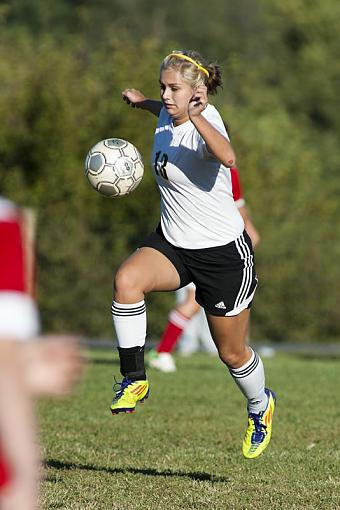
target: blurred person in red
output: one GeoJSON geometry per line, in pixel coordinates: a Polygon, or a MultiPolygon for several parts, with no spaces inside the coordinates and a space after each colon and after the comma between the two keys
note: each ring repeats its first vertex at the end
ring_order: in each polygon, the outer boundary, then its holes
{"type": "Polygon", "coordinates": [[[0,197],[0,510],[35,510],[38,506],[38,499],[41,464],[34,407],[34,400],[37,396],[48,395],[62,395],[68,392],[80,375],[82,366],[81,353],[74,338],[65,336],[37,337],[39,330],[39,315],[33,295],[34,254],[32,228],[28,228],[30,216],[7,199],[0,197]]]}

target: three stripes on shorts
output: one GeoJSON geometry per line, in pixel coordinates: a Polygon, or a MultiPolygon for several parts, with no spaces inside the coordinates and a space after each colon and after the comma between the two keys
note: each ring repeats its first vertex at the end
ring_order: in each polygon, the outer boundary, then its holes
{"type": "Polygon", "coordinates": [[[243,234],[235,240],[235,244],[240,256],[244,263],[243,275],[241,285],[237,296],[235,302],[234,308],[237,308],[248,296],[252,285],[253,279],[253,271],[254,263],[253,256],[250,250],[248,244],[245,242],[243,234]]]}

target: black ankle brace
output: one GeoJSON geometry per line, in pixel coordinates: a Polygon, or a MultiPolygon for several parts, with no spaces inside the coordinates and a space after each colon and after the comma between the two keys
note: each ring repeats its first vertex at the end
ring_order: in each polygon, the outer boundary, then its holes
{"type": "Polygon", "coordinates": [[[122,375],[133,381],[138,380],[145,380],[146,378],[145,368],[144,361],[144,347],[137,346],[130,348],[124,348],[118,347],[119,354],[120,360],[120,370],[122,375]]]}

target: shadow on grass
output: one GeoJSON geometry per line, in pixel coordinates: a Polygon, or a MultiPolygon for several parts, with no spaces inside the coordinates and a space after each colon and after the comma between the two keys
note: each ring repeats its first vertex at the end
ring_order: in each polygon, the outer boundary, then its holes
{"type": "MultiPolygon", "coordinates": [[[[139,474],[147,476],[174,477],[179,477],[188,478],[197,481],[205,481],[213,483],[227,483],[231,480],[229,478],[216,476],[203,472],[193,472],[173,471],[169,469],[166,469],[162,471],[151,468],[135,468],[131,467],[123,468],[114,468],[97,466],[89,464],[80,464],[60,461],[52,459],[50,459],[45,462],[46,467],[63,470],[81,470],[101,472],[105,472],[111,474],[124,474],[128,473],[135,474],[139,474]]],[[[48,476],[47,479],[51,479],[48,476]]]]}

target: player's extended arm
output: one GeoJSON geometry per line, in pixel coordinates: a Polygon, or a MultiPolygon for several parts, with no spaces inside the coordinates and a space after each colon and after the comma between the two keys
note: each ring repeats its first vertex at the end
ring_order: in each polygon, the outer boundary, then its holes
{"type": "Polygon", "coordinates": [[[251,220],[247,207],[244,205],[238,209],[244,221],[245,227],[245,229],[250,237],[254,248],[256,247],[260,240],[260,236],[258,232],[254,226],[251,220]]]}
{"type": "Polygon", "coordinates": [[[235,165],[236,157],[235,153],[231,145],[227,139],[212,125],[209,122],[206,118],[201,115],[198,118],[198,116],[191,119],[195,126],[198,131],[208,146],[209,152],[213,154],[224,166],[228,167],[232,167],[235,165]]]}
{"type": "Polygon", "coordinates": [[[210,152],[226,167],[231,167],[235,166],[236,158],[235,152],[226,137],[222,134],[201,114],[207,105],[208,101],[207,92],[207,87],[203,85],[199,85],[195,90],[189,103],[188,112],[190,119],[206,143],[210,152]]]}
{"type": "Polygon", "coordinates": [[[133,107],[142,109],[148,111],[158,117],[160,113],[162,106],[162,102],[158,100],[154,100],[146,98],[143,93],[138,90],[134,89],[125,89],[122,93],[123,99],[125,102],[133,107]]]}

